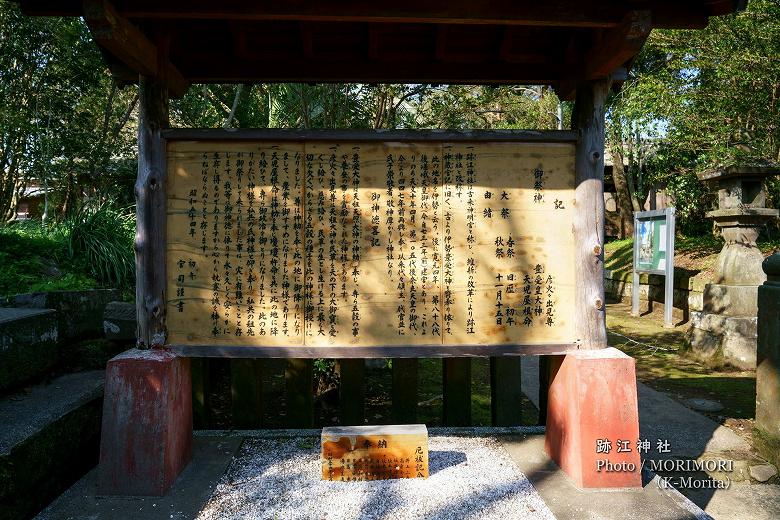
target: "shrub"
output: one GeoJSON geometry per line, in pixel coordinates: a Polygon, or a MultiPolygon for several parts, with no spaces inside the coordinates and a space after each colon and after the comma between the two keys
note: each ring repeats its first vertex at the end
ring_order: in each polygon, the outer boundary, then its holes
{"type": "Polygon", "coordinates": [[[134,284],[135,268],[133,245],[135,229],[135,216],[130,208],[120,208],[110,204],[104,204],[96,207],[87,205],[64,222],[68,233],[68,256],[75,262],[81,262],[98,281],[107,285],[122,288],[134,284]]]}

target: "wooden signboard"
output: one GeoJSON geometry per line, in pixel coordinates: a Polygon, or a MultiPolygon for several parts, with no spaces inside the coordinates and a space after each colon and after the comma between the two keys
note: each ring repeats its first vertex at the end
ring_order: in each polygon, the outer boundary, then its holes
{"type": "Polygon", "coordinates": [[[167,147],[167,323],[169,344],[187,346],[191,355],[203,355],[211,347],[288,348],[292,357],[296,348],[354,347],[421,346],[457,349],[462,346],[574,344],[574,239],[573,234],[575,141],[565,139],[488,141],[483,139],[410,141],[288,138],[282,139],[168,140],[167,147]]]}
{"type": "Polygon", "coordinates": [[[332,481],[358,481],[400,478],[427,478],[429,473],[428,438],[427,429],[424,424],[409,425],[324,427],[321,436],[321,451],[322,479],[332,481]]]}

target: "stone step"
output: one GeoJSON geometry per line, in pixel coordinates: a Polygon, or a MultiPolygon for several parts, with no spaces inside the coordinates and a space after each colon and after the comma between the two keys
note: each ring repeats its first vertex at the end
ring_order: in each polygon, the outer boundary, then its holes
{"type": "Polygon", "coordinates": [[[54,309],[57,313],[59,337],[60,343],[69,340],[99,337],[103,329],[103,313],[107,303],[118,299],[121,293],[116,289],[90,289],[92,290],[62,291],[54,291],[20,294],[7,298],[4,305],[10,307],[34,309],[54,309]]]}
{"type": "Polygon", "coordinates": [[[57,313],[52,309],[0,308],[0,392],[16,387],[43,374],[51,368],[58,360],[57,349],[58,332],[57,313]]]}
{"type": "Polygon", "coordinates": [[[25,391],[0,398],[0,519],[5,520],[22,520],[33,516],[98,463],[104,379],[104,370],[65,374],[48,383],[31,387],[25,391]]]}

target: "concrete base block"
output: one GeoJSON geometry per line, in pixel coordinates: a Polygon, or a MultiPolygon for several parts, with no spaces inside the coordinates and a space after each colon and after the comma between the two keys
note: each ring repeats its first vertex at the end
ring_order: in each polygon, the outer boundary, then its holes
{"type": "Polygon", "coordinates": [[[143,350],[131,349],[110,360],[107,368],[99,470],[99,492],[108,495],[134,495],[163,496],[192,457],[192,410],[190,360],[162,350],[143,350]]]}
{"type": "Polygon", "coordinates": [[[637,446],[639,431],[637,391],[634,360],[617,349],[608,348],[603,350],[580,351],[554,358],[548,400],[545,451],[569,476],[579,488],[608,488],[641,487],[641,464],[637,446]]]}

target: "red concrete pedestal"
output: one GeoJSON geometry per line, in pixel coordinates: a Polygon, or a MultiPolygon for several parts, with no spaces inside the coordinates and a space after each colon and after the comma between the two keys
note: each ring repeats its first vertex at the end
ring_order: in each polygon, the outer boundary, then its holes
{"type": "Polygon", "coordinates": [[[105,389],[98,485],[100,494],[163,496],[192,457],[192,407],[190,361],[163,350],[142,350],[132,349],[110,360],[107,366],[105,389]]]}
{"type": "Polygon", "coordinates": [[[634,359],[614,348],[580,351],[553,358],[548,399],[545,445],[546,452],[573,480],[581,488],[608,488],[641,487],[641,464],[637,444],[639,433],[637,392],[634,359]]]}

